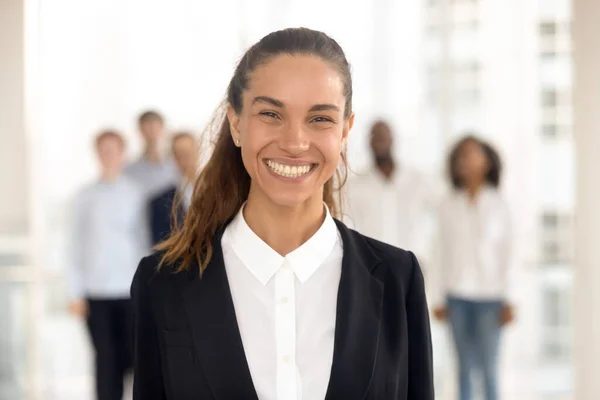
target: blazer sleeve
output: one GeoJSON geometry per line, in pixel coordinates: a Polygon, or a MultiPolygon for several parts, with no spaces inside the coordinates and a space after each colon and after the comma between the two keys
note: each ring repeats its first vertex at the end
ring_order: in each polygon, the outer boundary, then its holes
{"type": "Polygon", "coordinates": [[[131,288],[131,295],[133,304],[134,322],[134,353],[133,357],[134,373],[133,400],[166,400],[165,391],[162,374],[158,336],[158,328],[151,308],[148,284],[149,276],[155,272],[152,264],[147,256],[140,263],[134,277],[131,288]]]}
{"type": "Polygon", "coordinates": [[[412,275],[407,295],[406,306],[408,330],[409,352],[409,366],[408,395],[407,400],[434,400],[433,366],[431,336],[428,310],[425,292],[423,275],[416,257],[411,252],[412,264],[412,275]]]}
{"type": "Polygon", "coordinates": [[[162,222],[163,216],[161,211],[162,199],[160,196],[151,200],[148,205],[148,211],[150,223],[151,239],[153,246],[157,244],[161,241],[161,232],[164,228],[162,222]]]}

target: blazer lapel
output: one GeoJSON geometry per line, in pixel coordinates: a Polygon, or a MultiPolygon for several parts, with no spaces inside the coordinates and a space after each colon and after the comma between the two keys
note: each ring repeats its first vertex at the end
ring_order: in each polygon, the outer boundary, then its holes
{"type": "Polygon", "coordinates": [[[376,257],[364,241],[356,240],[354,236],[346,226],[336,220],[343,242],[344,251],[342,265],[342,271],[338,293],[333,361],[329,385],[325,399],[363,399],[370,385],[374,371],[379,342],[383,294],[383,284],[373,277],[370,272],[379,262],[376,257]]]}
{"type": "Polygon", "coordinates": [[[196,276],[186,283],[183,292],[184,302],[200,364],[215,399],[258,399],[250,374],[236,318],[235,311],[226,274],[221,246],[222,229],[215,237],[213,244],[213,256],[202,277],[196,276]]]}

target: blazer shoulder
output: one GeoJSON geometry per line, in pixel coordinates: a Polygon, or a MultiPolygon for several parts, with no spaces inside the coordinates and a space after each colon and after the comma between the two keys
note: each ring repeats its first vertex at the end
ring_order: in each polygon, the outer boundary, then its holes
{"type": "Polygon", "coordinates": [[[175,273],[175,268],[173,265],[165,263],[161,265],[161,262],[164,255],[164,251],[156,251],[151,254],[141,259],[137,268],[135,275],[134,280],[140,280],[148,284],[155,280],[164,280],[184,273],[175,273]]]}
{"type": "Polygon", "coordinates": [[[198,264],[193,263],[188,270],[178,271],[178,262],[169,263],[167,262],[161,263],[165,254],[164,250],[159,251],[155,251],[151,254],[141,259],[137,269],[136,274],[149,282],[156,279],[161,280],[168,280],[173,279],[177,280],[184,279],[184,280],[195,279],[199,277],[199,273],[198,264]]]}
{"type": "Polygon", "coordinates": [[[175,197],[177,189],[174,185],[165,190],[160,193],[151,199],[150,202],[153,205],[161,205],[165,202],[167,202],[171,200],[175,197]]]}
{"type": "Polygon", "coordinates": [[[356,240],[364,241],[371,251],[374,257],[376,257],[380,262],[379,268],[383,268],[388,271],[401,280],[410,280],[416,269],[420,268],[414,254],[410,251],[400,248],[394,246],[361,234],[355,231],[351,232],[356,236],[356,240]]]}
{"type": "Polygon", "coordinates": [[[154,252],[147,256],[142,258],[138,265],[134,278],[134,282],[142,282],[148,284],[156,275],[161,273],[159,267],[162,257],[162,252],[154,252]]]}

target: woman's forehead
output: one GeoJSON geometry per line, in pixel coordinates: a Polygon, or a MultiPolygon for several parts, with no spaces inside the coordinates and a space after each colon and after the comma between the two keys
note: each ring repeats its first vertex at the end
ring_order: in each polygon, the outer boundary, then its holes
{"type": "Polygon", "coordinates": [[[245,92],[246,101],[252,102],[257,96],[263,96],[275,99],[287,106],[312,106],[316,104],[330,104],[343,105],[345,101],[344,94],[344,83],[339,72],[327,62],[316,56],[308,55],[281,55],[274,58],[256,68],[251,75],[248,84],[248,88],[245,92]]]}

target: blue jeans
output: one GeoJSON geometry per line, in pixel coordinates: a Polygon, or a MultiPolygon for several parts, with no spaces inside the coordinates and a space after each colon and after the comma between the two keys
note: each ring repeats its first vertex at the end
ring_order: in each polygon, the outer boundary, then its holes
{"type": "Polygon", "coordinates": [[[452,332],[458,358],[460,400],[469,400],[473,398],[472,378],[473,372],[480,375],[483,381],[483,387],[486,400],[498,400],[498,354],[501,328],[500,321],[501,312],[503,305],[503,301],[473,301],[450,297],[447,299],[448,317],[452,332]]]}

